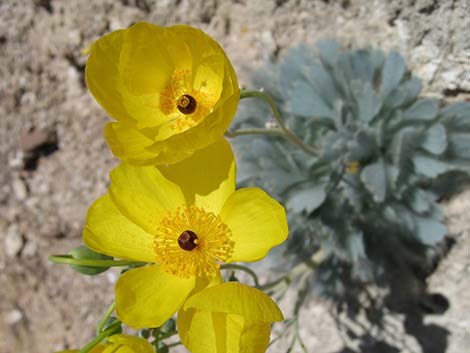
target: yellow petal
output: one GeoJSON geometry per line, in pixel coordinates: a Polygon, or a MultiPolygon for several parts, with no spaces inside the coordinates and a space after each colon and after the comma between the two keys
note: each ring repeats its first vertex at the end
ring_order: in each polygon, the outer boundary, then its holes
{"type": "Polygon", "coordinates": [[[158,169],[152,166],[138,167],[123,162],[110,173],[111,183],[109,190],[112,199],[120,211],[136,224],[143,228],[149,233],[154,234],[160,222],[166,211],[176,209],[177,207],[185,204],[184,196],[179,186],[166,178],[160,173],[158,169]]]}
{"type": "Polygon", "coordinates": [[[192,64],[190,52],[183,39],[178,36],[172,28],[167,28],[161,27],[148,23],[141,22],[135,24],[126,30],[122,47],[120,68],[125,84],[133,95],[140,95],[158,92],[165,86],[176,68],[186,69],[190,69],[192,64]]]}
{"type": "Polygon", "coordinates": [[[225,204],[221,212],[220,216],[222,220],[230,229],[232,233],[232,239],[235,243],[232,255],[230,262],[243,261],[256,261],[262,259],[270,249],[286,240],[288,233],[288,228],[285,210],[280,204],[260,189],[256,188],[246,188],[238,190],[232,194],[225,204]]]}
{"type": "MultiPolygon", "coordinates": [[[[270,324],[266,322],[245,322],[242,333],[240,337],[240,344],[239,342],[240,349],[239,353],[264,353],[268,346],[270,339],[270,324]]],[[[233,315],[228,315],[229,318],[233,315]]]]}
{"type": "Polygon", "coordinates": [[[128,260],[148,262],[155,262],[156,258],[154,250],[154,236],[146,232],[127,218],[120,212],[107,194],[95,201],[89,209],[83,233],[83,242],[90,248],[95,251],[115,257],[128,260]]]}
{"type": "Polygon", "coordinates": [[[123,104],[123,87],[119,72],[119,60],[122,43],[125,31],[121,30],[110,33],[94,43],[91,49],[91,54],[87,61],[85,69],[85,76],[88,88],[100,105],[113,117],[118,120],[132,124],[136,122],[128,112],[123,104]]]}
{"type": "Polygon", "coordinates": [[[226,282],[222,284],[207,288],[191,296],[186,302],[184,306],[185,310],[192,308],[201,311],[209,311],[241,315],[247,321],[275,322],[283,320],[283,316],[277,305],[273,302],[271,298],[259,290],[236,282],[226,282]]]}
{"type": "Polygon", "coordinates": [[[120,334],[116,334],[108,337],[108,343],[103,353],[156,353],[152,345],[146,340],[140,337],[120,334]]]}
{"type": "Polygon", "coordinates": [[[147,147],[153,144],[153,141],[136,129],[123,123],[106,123],[104,132],[106,140],[114,155],[118,158],[124,161],[128,161],[134,164],[152,164],[153,160],[157,155],[157,154],[146,151],[147,147]]]}
{"type": "Polygon", "coordinates": [[[227,353],[223,350],[219,351],[217,349],[217,341],[216,328],[213,321],[213,316],[211,312],[205,312],[197,311],[193,309],[179,311],[177,321],[178,332],[182,343],[191,353],[227,353]]]}
{"type": "Polygon", "coordinates": [[[155,327],[159,327],[175,313],[183,304],[186,298],[195,286],[195,278],[191,278],[185,279],[167,274],[160,265],[151,265],[129,270],[119,278],[115,289],[116,299],[116,312],[121,321],[134,328],[155,327]]]}
{"type": "Polygon", "coordinates": [[[215,312],[201,311],[194,309],[180,310],[178,315],[177,326],[181,341],[186,348],[193,353],[264,353],[269,342],[270,332],[270,324],[266,322],[247,322],[242,316],[234,314],[227,314],[215,312]]]}
{"type": "Polygon", "coordinates": [[[181,187],[184,193],[187,205],[195,204],[205,210],[218,214],[225,202],[235,189],[235,160],[230,145],[224,138],[220,138],[217,142],[205,148],[198,151],[188,158],[176,164],[165,166],[159,166],[158,168],[165,177],[181,187]]]}

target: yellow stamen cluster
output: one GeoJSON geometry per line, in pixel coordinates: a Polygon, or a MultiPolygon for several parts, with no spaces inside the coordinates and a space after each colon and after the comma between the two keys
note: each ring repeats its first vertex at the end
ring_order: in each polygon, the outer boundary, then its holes
{"type": "Polygon", "coordinates": [[[180,70],[176,69],[173,73],[167,85],[162,91],[160,95],[160,109],[168,118],[167,123],[169,123],[171,129],[180,132],[184,131],[196,125],[213,110],[217,98],[209,95],[203,84],[197,89],[193,87],[192,78],[192,74],[190,70],[180,70]]]}
{"type": "Polygon", "coordinates": [[[163,265],[166,272],[182,278],[188,278],[194,276],[202,276],[213,277],[217,272],[221,263],[225,262],[231,255],[234,243],[231,239],[231,230],[221,221],[220,217],[211,212],[207,212],[201,208],[192,205],[187,207],[180,207],[176,210],[167,214],[160,223],[156,234],[155,243],[155,250],[159,262],[163,265]],[[195,248],[189,251],[184,249],[179,245],[178,240],[183,232],[190,231],[197,235],[197,244],[195,248]]]}

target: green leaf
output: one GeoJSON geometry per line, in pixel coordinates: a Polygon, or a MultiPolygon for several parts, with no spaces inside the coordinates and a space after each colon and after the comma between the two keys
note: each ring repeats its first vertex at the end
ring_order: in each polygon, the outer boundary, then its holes
{"type": "Polygon", "coordinates": [[[436,124],[427,130],[424,136],[422,143],[422,147],[429,152],[436,155],[440,155],[446,150],[447,146],[447,138],[446,131],[445,127],[441,124],[436,124]]]}
{"type": "Polygon", "coordinates": [[[368,123],[372,121],[376,116],[379,112],[382,106],[382,101],[380,97],[376,94],[372,87],[370,83],[366,82],[361,88],[358,88],[355,96],[358,108],[358,116],[361,121],[368,123]]]}
{"type": "MultiPolygon", "coordinates": [[[[75,259],[104,260],[113,260],[113,257],[112,257],[95,252],[84,245],[81,245],[69,251],[68,254],[72,256],[75,259]]],[[[76,265],[70,265],[73,269],[80,273],[87,275],[96,275],[103,272],[107,271],[110,267],[95,267],[76,265]]]]}
{"type": "Polygon", "coordinates": [[[449,141],[450,145],[449,150],[453,157],[460,159],[465,159],[470,160],[470,133],[452,133],[449,137],[449,141]]]}
{"type": "Polygon", "coordinates": [[[304,80],[298,81],[292,84],[292,88],[288,92],[289,100],[286,108],[293,114],[308,117],[333,117],[334,112],[323,100],[312,85],[304,80]]]}
{"type": "Polygon", "coordinates": [[[382,71],[382,77],[381,92],[384,97],[388,95],[391,91],[397,87],[404,76],[406,70],[406,66],[404,61],[402,57],[396,52],[392,52],[386,57],[384,65],[382,71]]]}
{"type": "Polygon", "coordinates": [[[310,188],[299,187],[294,189],[289,192],[287,197],[286,208],[296,213],[300,213],[304,211],[309,214],[322,205],[326,198],[326,184],[321,183],[310,188]]]}
{"type": "Polygon", "coordinates": [[[403,83],[391,92],[388,96],[385,101],[385,105],[390,109],[394,109],[408,104],[415,100],[421,91],[422,87],[421,79],[416,78],[412,78],[403,83]]]}
{"type": "Polygon", "coordinates": [[[172,318],[171,318],[168,320],[161,326],[160,331],[161,332],[165,334],[166,334],[177,331],[176,330],[176,324],[174,319],[172,318]]]}
{"type": "Polygon", "coordinates": [[[339,43],[333,40],[320,40],[316,45],[320,57],[324,64],[331,67],[335,66],[339,56],[340,52],[340,47],[339,43]]]}
{"type": "Polygon", "coordinates": [[[429,211],[431,208],[434,202],[434,198],[432,194],[431,193],[419,188],[417,188],[413,193],[411,196],[410,203],[411,208],[417,213],[419,214],[423,214],[429,211]]]}
{"type": "Polygon", "coordinates": [[[412,159],[416,145],[420,143],[421,137],[420,133],[413,128],[409,127],[402,130],[394,136],[392,143],[391,151],[393,163],[398,169],[398,175],[394,184],[396,187],[410,177],[414,172],[414,165],[412,159]]]}
{"type": "Polygon", "coordinates": [[[416,226],[417,232],[416,234],[418,238],[423,244],[430,245],[434,245],[438,242],[441,241],[448,231],[446,226],[432,218],[416,217],[416,226]]]}
{"type": "Polygon", "coordinates": [[[380,203],[384,202],[386,196],[387,184],[386,176],[385,165],[382,159],[380,159],[376,162],[368,165],[362,170],[361,175],[361,180],[368,191],[372,194],[374,201],[380,203]]]}
{"type": "Polygon", "coordinates": [[[451,166],[448,164],[439,160],[420,154],[413,156],[413,162],[417,173],[420,173],[429,178],[434,178],[450,170],[451,170],[451,166]]]}
{"type": "Polygon", "coordinates": [[[404,119],[428,120],[434,119],[438,113],[438,105],[436,101],[428,99],[423,99],[415,101],[415,103],[401,113],[404,119]]]}

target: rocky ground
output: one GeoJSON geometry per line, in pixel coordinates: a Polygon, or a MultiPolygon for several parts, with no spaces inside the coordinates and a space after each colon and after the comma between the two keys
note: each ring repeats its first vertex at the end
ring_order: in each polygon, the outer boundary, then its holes
{"type": "MultiPolygon", "coordinates": [[[[108,32],[142,20],[164,25],[183,23],[199,27],[214,37],[225,49],[244,85],[248,84],[247,70],[271,57],[282,56],[286,49],[300,42],[312,43],[321,38],[338,38],[343,44],[356,47],[369,45],[398,50],[406,57],[415,74],[424,80],[425,94],[448,100],[470,99],[470,2],[466,0],[322,0],[206,0],[95,0],[89,1],[61,0],[0,0],[0,342],[0,353],[36,352],[44,353],[85,344],[94,334],[94,324],[111,301],[116,274],[111,271],[97,277],[84,277],[63,266],[48,264],[47,255],[63,252],[81,243],[80,234],[87,209],[92,201],[105,192],[108,172],[117,162],[110,153],[103,138],[102,128],[107,116],[89,94],[84,83],[83,70],[87,58],[80,51],[108,32]]],[[[441,325],[449,331],[447,353],[463,353],[470,344],[470,231],[469,226],[470,192],[452,199],[446,207],[450,229],[457,241],[429,281],[430,289],[445,294],[451,304],[446,314],[427,318],[426,325],[441,325]]],[[[330,304],[312,299],[302,316],[302,333],[310,352],[347,352],[328,309],[330,304]]],[[[400,351],[420,352],[412,338],[400,351]]]]}

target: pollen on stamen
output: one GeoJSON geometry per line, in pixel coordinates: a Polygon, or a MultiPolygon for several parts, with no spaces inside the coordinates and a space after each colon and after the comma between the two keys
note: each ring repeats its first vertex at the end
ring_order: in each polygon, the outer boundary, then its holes
{"type": "Polygon", "coordinates": [[[234,243],[231,239],[230,229],[221,221],[220,217],[197,206],[193,205],[186,207],[181,207],[167,214],[160,223],[156,233],[155,244],[154,248],[159,261],[163,266],[166,272],[182,278],[188,278],[194,276],[213,277],[217,272],[221,264],[229,259],[233,249],[234,243]]]}

